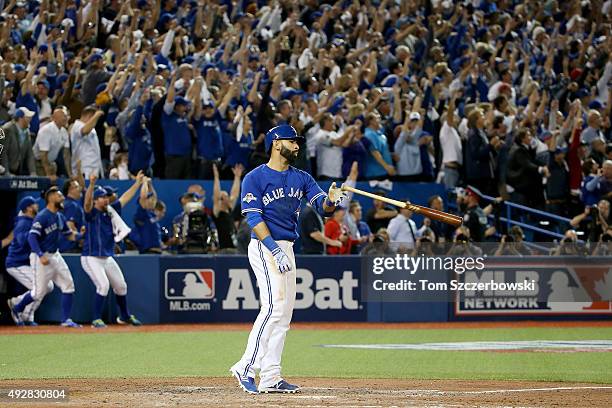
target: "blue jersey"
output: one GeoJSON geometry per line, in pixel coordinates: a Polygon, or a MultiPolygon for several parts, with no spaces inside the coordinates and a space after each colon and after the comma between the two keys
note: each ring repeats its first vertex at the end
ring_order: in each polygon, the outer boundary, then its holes
{"type": "Polygon", "coordinates": [[[29,257],[31,250],[28,241],[28,235],[33,222],[33,218],[23,215],[17,217],[13,233],[13,239],[8,249],[8,254],[6,260],[6,268],[14,267],[18,267],[30,264],[29,257]]]}
{"type": "Polygon", "coordinates": [[[161,237],[161,227],[155,215],[154,211],[145,209],[138,203],[136,212],[134,216],[135,231],[133,236],[135,236],[137,241],[137,247],[141,253],[153,248],[160,248],[162,240],[161,237]]]}
{"type": "Polygon", "coordinates": [[[169,115],[162,111],[161,123],[164,136],[164,147],[166,155],[177,156],[181,156],[190,155],[192,150],[191,135],[188,119],[173,112],[169,115]]]}
{"type": "MultiPolygon", "coordinates": [[[[294,241],[298,238],[297,225],[301,201],[304,196],[318,212],[323,214],[322,202],[326,197],[326,193],[322,191],[310,174],[290,166],[288,170],[281,172],[272,169],[265,164],[254,169],[246,175],[243,181],[241,198],[242,214],[246,215],[250,212],[257,212],[261,214],[262,218],[269,230],[273,239],[294,241]]],[[[256,238],[253,233],[252,237],[256,238]]]]}
{"type": "MultiPolygon", "coordinates": [[[[90,212],[85,212],[86,230],[83,246],[82,256],[91,256],[104,257],[113,256],[115,244],[113,231],[110,212],[102,211],[93,208],[90,212]]],[[[118,200],[109,205],[120,215],[121,207],[121,202],[118,200]]]]}
{"type": "Polygon", "coordinates": [[[71,236],[72,232],[67,225],[64,215],[60,212],[53,212],[45,208],[36,216],[29,232],[28,238],[32,251],[40,256],[44,253],[54,253],[58,250],[61,237],[62,234],[71,236]]]}
{"type": "Polygon", "coordinates": [[[197,136],[197,153],[199,157],[202,157],[208,160],[215,160],[219,159],[224,155],[222,133],[222,118],[218,111],[215,111],[214,115],[210,118],[202,115],[199,119],[193,121],[197,136]]]}
{"type": "MultiPolygon", "coordinates": [[[[81,202],[73,199],[68,196],[65,200],[63,213],[66,221],[70,221],[74,223],[76,228],[77,232],[80,232],[82,226],[85,225],[85,217],[83,208],[81,202]]],[[[77,242],[68,240],[66,237],[62,237],[59,247],[60,252],[68,251],[77,247],[77,242]]]]}

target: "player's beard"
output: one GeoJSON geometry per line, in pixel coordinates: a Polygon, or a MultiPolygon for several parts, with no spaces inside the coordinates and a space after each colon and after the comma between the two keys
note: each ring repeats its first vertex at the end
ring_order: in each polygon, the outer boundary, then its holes
{"type": "Polygon", "coordinates": [[[284,146],[281,147],[280,155],[286,159],[288,163],[289,164],[293,164],[296,160],[298,156],[299,150],[297,151],[292,151],[287,148],[284,146]]]}
{"type": "Polygon", "coordinates": [[[59,201],[55,203],[55,208],[58,210],[63,210],[64,208],[64,203],[63,201],[59,201]]]}

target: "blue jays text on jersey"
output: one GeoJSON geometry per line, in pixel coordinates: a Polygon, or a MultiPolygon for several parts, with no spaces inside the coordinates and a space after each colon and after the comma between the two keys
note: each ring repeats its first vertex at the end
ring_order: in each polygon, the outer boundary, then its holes
{"type": "Polygon", "coordinates": [[[53,212],[45,208],[34,218],[32,226],[29,232],[28,241],[33,252],[40,256],[44,253],[55,253],[58,249],[61,234],[68,235],[73,234],[67,225],[64,215],[60,212],[53,212]]]}
{"type": "Polygon", "coordinates": [[[272,169],[264,163],[246,175],[242,184],[242,214],[247,215],[254,212],[259,213],[269,230],[273,239],[295,241],[298,237],[297,228],[298,218],[302,197],[306,198],[320,214],[325,214],[323,208],[323,201],[326,197],[326,193],[322,191],[310,174],[290,166],[288,170],[280,172],[272,169]]]}
{"type": "MultiPolygon", "coordinates": [[[[85,212],[86,230],[83,246],[82,256],[87,256],[108,257],[114,255],[114,250],[115,244],[111,216],[108,211],[102,211],[92,208],[90,212],[85,212]]],[[[121,213],[121,202],[118,200],[109,205],[118,213],[121,213]]]]}
{"type": "Polygon", "coordinates": [[[28,241],[28,235],[33,222],[33,218],[23,215],[19,215],[16,220],[13,232],[14,237],[9,246],[6,261],[6,268],[25,266],[26,265],[30,265],[29,257],[31,250],[28,241]]]}

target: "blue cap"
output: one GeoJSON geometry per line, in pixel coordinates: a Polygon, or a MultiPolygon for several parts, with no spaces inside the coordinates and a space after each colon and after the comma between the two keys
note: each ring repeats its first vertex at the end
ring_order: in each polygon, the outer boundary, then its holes
{"type": "Polygon", "coordinates": [[[75,58],[75,56],[74,52],[70,51],[66,51],[65,53],[64,51],[64,60],[67,61],[71,60],[71,59],[75,58]]]}
{"type": "Polygon", "coordinates": [[[114,194],[118,191],[117,188],[115,188],[109,185],[102,186],[106,192],[107,196],[110,196],[114,194]]]}
{"type": "Polygon", "coordinates": [[[107,85],[107,83],[105,82],[98,85],[95,90],[96,95],[102,92],[106,89],[107,85]]]}
{"type": "Polygon", "coordinates": [[[176,96],[174,100],[175,105],[188,105],[190,104],[189,100],[181,96],[176,96]]]}
{"type": "Polygon", "coordinates": [[[40,53],[47,52],[48,50],[48,46],[47,44],[43,44],[38,47],[38,52],[40,53]]]}
{"type": "Polygon", "coordinates": [[[21,72],[26,70],[25,66],[22,64],[15,64],[13,68],[13,69],[17,74],[17,72],[21,72]]]}
{"type": "Polygon", "coordinates": [[[397,82],[398,80],[398,76],[394,74],[391,74],[386,77],[383,80],[381,84],[382,87],[390,87],[394,86],[397,82]]]}
{"type": "Polygon", "coordinates": [[[195,60],[193,56],[187,56],[182,59],[181,63],[190,64],[192,64],[195,60]]]}
{"type": "Polygon", "coordinates": [[[67,74],[63,73],[58,76],[56,80],[57,84],[60,84],[68,80],[69,76],[67,74]]]}
{"type": "Polygon", "coordinates": [[[169,67],[167,65],[163,64],[158,64],[157,68],[157,72],[159,73],[164,71],[165,70],[169,70],[169,67]]]}
{"type": "Polygon", "coordinates": [[[259,56],[256,54],[251,54],[248,59],[249,62],[254,61],[259,61],[259,56]]]}
{"type": "Polygon", "coordinates": [[[37,201],[34,197],[30,196],[25,196],[25,197],[21,199],[18,205],[18,209],[23,212],[24,211],[30,206],[36,203],[37,203],[37,201]]]}
{"type": "Polygon", "coordinates": [[[202,107],[203,109],[208,108],[215,108],[214,101],[209,99],[210,100],[207,100],[202,103],[202,107]]]}
{"type": "Polygon", "coordinates": [[[140,9],[144,9],[148,4],[147,0],[138,0],[137,3],[137,7],[140,9]]]}
{"type": "Polygon", "coordinates": [[[289,125],[282,125],[271,128],[266,134],[265,137],[265,146],[266,152],[269,152],[271,147],[274,140],[288,140],[303,139],[303,137],[299,135],[293,126],[289,125]]]}
{"type": "Polygon", "coordinates": [[[567,153],[568,149],[568,148],[564,146],[565,147],[557,147],[554,152],[555,154],[562,153],[567,153]]]}
{"type": "Polygon", "coordinates": [[[552,133],[548,130],[544,130],[539,136],[539,138],[541,141],[545,141],[549,139],[552,137],[552,133]]]}
{"type": "Polygon", "coordinates": [[[313,21],[314,21],[320,18],[323,14],[319,11],[316,11],[311,14],[311,17],[313,21]]]}
{"type": "Polygon", "coordinates": [[[586,97],[590,95],[590,91],[586,88],[582,88],[577,92],[576,96],[579,98],[583,98],[586,97]]]}
{"type": "Polygon", "coordinates": [[[99,60],[102,60],[103,58],[102,54],[98,53],[94,53],[96,54],[91,55],[89,59],[89,63],[92,63],[99,60]]]}
{"type": "Polygon", "coordinates": [[[93,194],[93,198],[94,200],[99,198],[102,197],[106,197],[107,195],[107,193],[105,189],[101,187],[96,187],[93,194]]]}
{"type": "Polygon", "coordinates": [[[592,100],[588,106],[589,109],[593,109],[598,110],[603,108],[603,104],[599,101],[597,100],[592,100]]]}
{"type": "Polygon", "coordinates": [[[50,89],[50,85],[48,81],[46,80],[40,80],[36,83],[38,84],[36,85],[41,84],[47,88],[48,89],[50,89]]]}
{"type": "Polygon", "coordinates": [[[165,13],[161,15],[159,22],[162,26],[168,22],[174,19],[175,19],[175,15],[170,13],[165,13]]]}

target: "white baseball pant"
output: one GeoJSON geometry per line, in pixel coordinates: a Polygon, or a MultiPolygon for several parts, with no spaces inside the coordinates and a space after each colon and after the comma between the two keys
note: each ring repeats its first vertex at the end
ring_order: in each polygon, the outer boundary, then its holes
{"type": "Polygon", "coordinates": [[[49,265],[43,265],[37,255],[33,253],[30,254],[30,261],[31,265],[34,270],[34,281],[32,291],[32,298],[36,301],[41,301],[48,292],[50,282],[53,282],[60,289],[62,293],[67,294],[74,293],[75,289],[73,280],[69,268],[60,253],[56,251],[54,254],[46,253],[44,254],[49,261],[49,265]]]}
{"type": "Polygon", "coordinates": [[[251,239],[248,249],[249,262],[255,274],[259,288],[261,308],[249,336],[245,352],[241,359],[231,368],[242,376],[254,378],[258,372],[260,379],[259,388],[274,386],[281,378],[281,360],[286,334],[289,329],[296,297],[296,267],[293,249],[293,243],[289,241],[276,241],[291,261],[292,268],[289,272],[281,274],[271,252],[257,239],[251,239]]]}
{"type": "MultiPolygon", "coordinates": [[[[23,266],[7,268],[7,272],[21,284],[29,290],[32,290],[35,278],[33,268],[29,265],[23,265],[23,266]]],[[[32,322],[34,321],[34,314],[40,305],[41,300],[35,300],[35,301],[27,305],[21,314],[22,320],[32,322]]],[[[27,291],[16,297],[12,298],[12,302],[16,304],[20,303],[23,298],[28,292],[27,291]]],[[[47,287],[47,293],[51,292],[54,287],[53,282],[49,280],[47,287]]]]}
{"type": "Polygon", "coordinates": [[[81,265],[96,287],[96,293],[102,296],[107,296],[111,286],[116,295],[123,296],[127,295],[127,285],[121,270],[119,266],[116,262],[113,257],[81,256],[81,265]]]}

